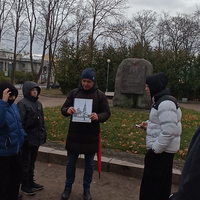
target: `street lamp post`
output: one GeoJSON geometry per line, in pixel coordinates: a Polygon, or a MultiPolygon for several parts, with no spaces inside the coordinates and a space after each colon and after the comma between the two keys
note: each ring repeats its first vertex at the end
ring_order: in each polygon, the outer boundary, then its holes
{"type": "Polygon", "coordinates": [[[8,57],[8,62],[9,60],[8,65],[8,74],[11,81],[11,75],[12,77],[11,73],[12,75],[13,66],[12,57],[8,57]]]}
{"type": "Polygon", "coordinates": [[[11,61],[9,63],[8,70],[9,76],[11,80],[12,67],[12,62],[11,61]]]}
{"type": "Polygon", "coordinates": [[[107,76],[106,89],[106,93],[108,90],[108,83],[109,69],[109,63],[112,61],[109,59],[107,59],[108,66],[107,69],[107,76]]]}

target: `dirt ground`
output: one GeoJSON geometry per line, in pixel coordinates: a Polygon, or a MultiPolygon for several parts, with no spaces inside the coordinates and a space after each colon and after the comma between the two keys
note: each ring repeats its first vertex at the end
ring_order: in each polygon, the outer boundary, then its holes
{"type": "MultiPolygon", "coordinates": [[[[91,194],[93,200],[139,200],[139,194],[140,184],[141,180],[130,177],[121,176],[113,173],[101,172],[101,178],[99,179],[98,171],[94,171],[93,178],[91,185],[91,194]]],[[[44,185],[44,190],[38,191],[37,190],[36,195],[32,196],[23,196],[25,200],[61,200],[61,195],[64,189],[65,175],[65,170],[66,170],[65,166],[54,164],[44,163],[40,162],[36,162],[35,172],[35,176],[36,182],[44,185]]],[[[77,168],[76,171],[76,177],[69,200],[83,200],[83,189],[82,185],[83,175],[83,169],[77,168]]],[[[177,185],[172,185],[172,192],[177,191],[178,187],[177,185]]]]}

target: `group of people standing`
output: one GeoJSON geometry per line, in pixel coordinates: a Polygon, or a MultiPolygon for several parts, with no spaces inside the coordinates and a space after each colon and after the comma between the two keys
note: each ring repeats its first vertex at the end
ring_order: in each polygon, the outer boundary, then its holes
{"type": "MultiPolygon", "coordinates": [[[[146,131],[146,141],[147,153],[145,157],[145,166],[140,191],[139,200],[168,200],[171,193],[172,170],[174,154],[179,150],[180,144],[180,136],[182,131],[181,120],[182,114],[176,99],[170,95],[169,91],[166,87],[168,83],[168,77],[163,73],[158,73],[146,77],[146,91],[151,98],[152,102],[149,118],[149,120],[141,123],[139,127],[146,131]]],[[[72,116],[76,111],[74,107],[73,108],[75,98],[93,99],[93,104],[92,113],[90,116],[92,123],[78,123],[70,120],[69,128],[66,143],[66,148],[68,156],[66,174],[65,188],[61,197],[62,200],[68,200],[72,190],[72,184],[74,183],[76,163],[79,154],[85,154],[85,163],[83,183],[83,190],[84,200],[92,200],[90,192],[90,185],[94,168],[93,158],[95,153],[98,152],[99,124],[101,122],[105,122],[110,116],[109,106],[105,95],[98,88],[95,79],[95,75],[92,69],[89,68],[84,70],[81,76],[81,81],[78,87],[70,92],[64,104],[61,109],[62,114],[65,116],[72,116]]]]}
{"type": "Polygon", "coordinates": [[[34,82],[29,81],[25,82],[22,89],[24,98],[19,101],[16,106],[14,102],[18,95],[18,90],[8,82],[4,81],[0,83],[0,200],[19,200],[23,198],[21,193],[25,194],[28,195],[34,195],[36,190],[40,190],[43,189],[43,185],[37,184],[34,180],[34,168],[38,150],[39,146],[46,141],[46,131],[44,121],[44,117],[43,113],[42,104],[38,100],[38,96],[40,93],[40,89],[38,85],[34,82]],[[19,194],[19,189],[21,192],[19,194]]]}
{"type": "MultiPolygon", "coordinates": [[[[17,106],[13,103],[18,94],[17,88],[6,82],[0,83],[0,180],[0,200],[15,200],[19,199],[19,188],[21,182],[21,192],[26,194],[33,195],[36,190],[43,189],[43,185],[36,184],[33,179],[34,175],[34,164],[36,159],[39,146],[46,142],[46,132],[42,104],[37,100],[40,93],[40,88],[36,83],[28,81],[24,83],[22,90],[24,98],[18,102],[17,106]]],[[[145,90],[151,98],[152,104],[148,120],[141,123],[138,127],[146,131],[146,145],[147,151],[145,159],[144,171],[140,189],[139,200],[168,200],[171,193],[172,170],[174,154],[179,150],[180,144],[180,138],[182,130],[181,121],[182,114],[176,99],[170,95],[169,91],[166,87],[168,83],[168,78],[163,72],[146,76],[146,86],[145,90]]],[[[111,114],[105,94],[99,90],[95,78],[95,74],[92,68],[87,68],[82,72],[80,82],[78,87],[69,92],[66,100],[61,109],[62,116],[71,117],[66,141],[67,158],[65,187],[61,197],[62,200],[68,200],[71,194],[73,185],[75,178],[76,164],[79,154],[84,154],[85,158],[85,163],[83,181],[83,196],[84,200],[92,200],[90,189],[94,168],[94,157],[99,149],[99,136],[100,124],[108,120],[111,114]],[[91,121],[73,122],[73,115],[76,111],[74,105],[75,99],[92,100],[92,111],[88,116],[91,121]]]]}

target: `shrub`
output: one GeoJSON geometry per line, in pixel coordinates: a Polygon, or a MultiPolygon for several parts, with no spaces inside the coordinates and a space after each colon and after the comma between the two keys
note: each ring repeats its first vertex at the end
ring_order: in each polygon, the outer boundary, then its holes
{"type": "Polygon", "coordinates": [[[18,85],[22,79],[23,82],[25,79],[25,73],[21,71],[15,71],[15,81],[18,85]]]}
{"type": "Polygon", "coordinates": [[[34,76],[32,72],[26,72],[25,75],[25,81],[34,81],[34,76]]]}
{"type": "Polygon", "coordinates": [[[1,72],[0,75],[0,82],[5,81],[10,82],[10,78],[6,76],[5,76],[4,72],[1,72]]]}

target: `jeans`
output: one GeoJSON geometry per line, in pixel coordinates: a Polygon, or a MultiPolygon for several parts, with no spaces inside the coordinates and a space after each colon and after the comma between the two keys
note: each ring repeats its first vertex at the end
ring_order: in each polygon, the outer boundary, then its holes
{"type": "MultiPolygon", "coordinates": [[[[71,189],[75,179],[76,164],[79,154],[77,153],[69,152],[68,150],[67,154],[68,158],[67,157],[66,174],[65,188],[67,189],[71,189]]],[[[94,168],[94,164],[93,160],[95,155],[95,153],[90,153],[92,154],[84,154],[85,156],[85,163],[84,172],[83,183],[83,187],[84,191],[89,191],[90,189],[90,185],[92,181],[92,179],[94,168]]]]}
{"type": "Polygon", "coordinates": [[[35,163],[37,156],[37,154],[39,146],[25,146],[25,144],[22,148],[22,160],[23,170],[22,181],[22,185],[24,185],[29,186],[33,181],[34,173],[35,163]]]}

